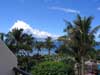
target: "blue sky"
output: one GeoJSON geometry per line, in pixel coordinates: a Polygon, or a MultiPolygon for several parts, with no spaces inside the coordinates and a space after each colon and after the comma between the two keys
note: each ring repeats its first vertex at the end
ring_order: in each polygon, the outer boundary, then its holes
{"type": "Polygon", "coordinates": [[[92,16],[90,15],[94,16],[94,21],[93,19],[92,27],[96,27],[95,26],[100,24],[100,1],[98,0],[0,0],[0,32],[8,32],[9,30],[17,20],[21,20],[29,24],[30,25],[32,26],[30,27],[36,28],[41,30],[46,31],[50,33],[58,35],[62,35],[63,34],[63,30],[65,26],[65,24],[63,20],[65,19],[69,21],[71,21],[75,19],[77,13],[78,13],[82,16],[92,16]]]}

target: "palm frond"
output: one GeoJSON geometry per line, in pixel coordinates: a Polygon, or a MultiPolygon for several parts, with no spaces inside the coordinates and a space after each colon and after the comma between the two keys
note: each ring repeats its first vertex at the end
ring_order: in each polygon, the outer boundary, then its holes
{"type": "Polygon", "coordinates": [[[82,19],[80,15],[77,15],[76,21],[75,19],[73,22],[76,26],[81,26],[82,22],[82,19]]]}
{"type": "Polygon", "coordinates": [[[92,35],[97,32],[100,28],[100,25],[96,26],[90,33],[90,35],[92,35]]]}
{"type": "Polygon", "coordinates": [[[71,22],[64,20],[64,21],[67,26],[64,30],[64,32],[66,32],[70,29],[74,27],[73,26],[71,22]]]}

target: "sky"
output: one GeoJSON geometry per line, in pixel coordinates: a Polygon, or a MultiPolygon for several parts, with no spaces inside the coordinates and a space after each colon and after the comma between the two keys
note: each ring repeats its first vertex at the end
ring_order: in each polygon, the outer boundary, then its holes
{"type": "Polygon", "coordinates": [[[63,30],[65,27],[66,26],[64,22],[64,19],[68,21],[72,21],[76,18],[76,14],[80,14],[82,16],[93,16],[94,18],[93,22],[92,23],[92,28],[98,25],[100,25],[100,0],[0,0],[0,32],[2,32],[7,33],[9,30],[14,24],[14,23],[18,21],[22,21],[28,24],[33,28],[34,28],[48,32],[52,34],[59,35],[63,35],[63,30]]]}

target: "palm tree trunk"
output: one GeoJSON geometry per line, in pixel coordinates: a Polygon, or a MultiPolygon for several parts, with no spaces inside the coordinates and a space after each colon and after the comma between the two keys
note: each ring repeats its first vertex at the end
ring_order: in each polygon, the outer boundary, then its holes
{"type": "Polygon", "coordinates": [[[50,48],[48,51],[48,55],[50,56],[51,55],[50,48]]]}
{"type": "Polygon", "coordinates": [[[82,64],[78,63],[78,75],[81,75],[81,65],[82,64]]]}
{"type": "Polygon", "coordinates": [[[81,75],[84,75],[84,57],[82,55],[81,60],[81,75]]]}

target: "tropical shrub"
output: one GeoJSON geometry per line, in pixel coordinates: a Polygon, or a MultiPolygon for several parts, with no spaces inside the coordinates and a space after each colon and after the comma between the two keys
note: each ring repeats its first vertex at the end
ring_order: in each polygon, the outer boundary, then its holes
{"type": "Polygon", "coordinates": [[[61,62],[47,61],[45,62],[43,62],[38,65],[34,68],[33,67],[32,74],[35,75],[74,75],[73,67],[70,66],[72,65],[68,65],[61,62]]]}

